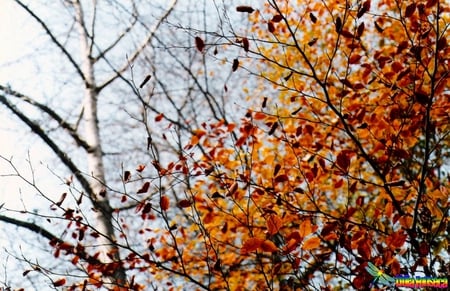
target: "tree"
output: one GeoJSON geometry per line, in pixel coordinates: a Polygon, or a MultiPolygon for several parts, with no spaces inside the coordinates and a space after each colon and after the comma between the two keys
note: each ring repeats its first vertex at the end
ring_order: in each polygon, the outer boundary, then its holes
{"type": "MultiPolygon", "coordinates": [[[[364,268],[370,262],[392,276],[423,274],[430,277],[444,277],[449,271],[448,257],[449,179],[449,85],[448,4],[430,0],[407,4],[400,1],[380,1],[375,4],[368,1],[328,1],[292,2],[270,1],[259,9],[249,6],[219,9],[221,19],[218,31],[188,27],[192,46],[202,69],[185,65],[173,48],[167,52],[193,82],[208,105],[205,115],[188,114],[175,108],[177,118],[159,111],[141,92],[137,93],[145,113],[154,111],[156,123],[175,127],[179,134],[173,150],[178,156],[161,157],[153,140],[158,134],[150,133],[147,146],[153,169],[138,164],[137,173],[124,169],[122,177],[121,205],[115,211],[136,210],[128,218],[117,214],[119,240],[113,242],[122,258],[111,263],[96,260],[96,252],[87,252],[80,237],[84,232],[99,233],[78,213],[66,216],[67,221],[77,221],[68,227],[80,241],[77,246],[56,241],[54,247],[86,269],[89,279],[79,284],[104,284],[99,276],[120,267],[133,274],[124,285],[130,289],[140,289],[146,280],[157,279],[162,284],[178,287],[186,283],[195,288],[209,290],[266,289],[270,290],[365,289],[373,279],[364,268]],[[219,75],[226,83],[223,91],[239,88],[248,96],[248,102],[239,102],[245,111],[238,121],[216,102],[222,99],[206,88],[213,82],[207,64],[222,56],[232,76],[219,75]],[[245,83],[233,75],[254,77],[259,83],[245,83]],[[204,81],[199,81],[198,73],[203,73],[204,81]]],[[[168,136],[161,132],[162,143],[168,136]]]]}

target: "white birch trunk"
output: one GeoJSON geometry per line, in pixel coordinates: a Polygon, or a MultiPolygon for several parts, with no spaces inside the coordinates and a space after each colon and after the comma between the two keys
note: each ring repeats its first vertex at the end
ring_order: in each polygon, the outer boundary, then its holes
{"type": "MultiPolygon", "coordinates": [[[[112,210],[106,193],[99,195],[104,190],[105,180],[105,171],[103,163],[103,155],[100,137],[99,123],[97,114],[98,96],[96,89],[96,84],[94,70],[94,64],[90,55],[89,38],[85,24],[81,3],[78,0],[73,3],[75,10],[75,15],[79,33],[82,65],[82,70],[85,77],[84,96],[84,113],[83,117],[85,134],[85,139],[91,148],[87,153],[88,170],[91,177],[90,181],[92,192],[90,197],[96,209],[94,226],[101,235],[98,239],[98,243],[100,251],[100,260],[105,263],[120,260],[118,247],[113,244],[116,240],[114,230],[112,218],[112,210]]],[[[113,282],[121,284],[125,284],[126,280],[126,275],[123,269],[119,268],[114,275],[113,282]]]]}

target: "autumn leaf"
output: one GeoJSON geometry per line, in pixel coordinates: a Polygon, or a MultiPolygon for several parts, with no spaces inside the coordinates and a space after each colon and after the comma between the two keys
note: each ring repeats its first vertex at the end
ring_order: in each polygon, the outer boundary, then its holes
{"type": "Polygon", "coordinates": [[[300,225],[300,230],[299,228],[300,235],[301,237],[305,237],[312,233],[312,228],[311,221],[308,219],[303,221],[302,222],[300,225]]]}
{"type": "Polygon", "coordinates": [[[350,158],[347,152],[343,151],[341,151],[338,155],[336,161],[337,165],[345,172],[348,172],[350,165],[350,158]]]}
{"type": "Polygon", "coordinates": [[[266,220],[267,224],[267,228],[270,235],[273,235],[279,232],[280,229],[283,225],[281,218],[274,214],[270,214],[266,220]]]}
{"type": "Polygon", "coordinates": [[[317,17],[311,12],[312,13],[309,13],[310,20],[314,23],[318,22],[317,21],[317,17]]]}
{"type": "Polygon", "coordinates": [[[249,51],[249,41],[245,36],[242,40],[243,47],[246,53],[247,52],[249,51]]]}
{"type": "Polygon", "coordinates": [[[195,44],[197,49],[201,52],[203,52],[205,46],[204,42],[201,38],[197,36],[196,38],[195,36],[195,44]]]}
{"type": "Polygon", "coordinates": [[[238,69],[239,65],[239,63],[238,59],[234,59],[233,62],[232,67],[232,71],[234,72],[238,69]]]}
{"type": "Polygon", "coordinates": [[[278,15],[274,15],[271,20],[271,21],[275,23],[280,22],[283,18],[284,17],[280,14],[276,14],[278,15]]]}
{"type": "Polygon", "coordinates": [[[163,211],[165,211],[169,209],[170,203],[169,198],[167,196],[163,195],[160,200],[160,206],[163,211]]]}
{"type": "Polygon", "coordinates": [[[247,6],[241,5],[243,6],[238,6],[236,7],[236,11],[241,12],[245,12],[250,14],[250,13],[254,12],[254,10],[251,6],[247,6]]]}
{"type": "Polygon", "coordinates": [[[59,287],[65,285],[66,283],[66,279],[64,278],[60,278],[62,279],[59,279],[53,282],[53,286],[55,287],[59,287]]]}
{"type": "Polygon", "coordinates": [[[261,245],[261,247],[262,251],[267,252],[274,252],[278,251],[278,250],[277,246],[271,241],[269,240],[264,240],[261,245]]]}
{"type": "Polygon", "coordinates": [[[177,202],[177,206],[180,208],[186,208],[191,206],[192,205],[192,201],[187,199],[183,199],[177,202]]]}
{"type": "Polygon", "coordinates": [[[250,253],[257,250],[257,249],[261,247],[262,244],[265,240],[261,238],[253,237],[252,238],[248,238],[244,243],[241,249],[240,253],[243,255],[250,253]]]}
{"type": "Polygon", "coordinates": [[[142,186],[137,192],[137,194],[140,194],[147,193],[148,190],[150,185],[150,182],[145,182],[142,186]]]}
{"type": "Polygon", "coordinates": [[[318,248],[320,246],[320,242],[321,242],[319,237],[314,236],[304,241],[301,247],[304,250],[310,250],[318,248]]]}
{"type": "Polygon", "coordinates": [[[126,183],[130,180],[131,176],[131,172],[129,171],[125,171],[124,174],[123,178],[123,182],[126,183]]]}
{"type": "Polygon", "coordinates": [[[268,25],[268,28],[269,32],[274,33],[275,29],[274,23],[271,21],[269,21],[267,25],[268,25]]]}

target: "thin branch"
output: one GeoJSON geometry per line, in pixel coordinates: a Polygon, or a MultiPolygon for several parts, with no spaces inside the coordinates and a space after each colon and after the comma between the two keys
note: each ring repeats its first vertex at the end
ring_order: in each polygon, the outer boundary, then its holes
{"type": "Polygon", "coordinates": [[[82,79],[86,84],[87,81],[81,69],[72,56],[66,49],[57,39],[45,22],[31,10],[28,6],[24,4],[19,0],[15,0],[17,4],[21,6],[29,14],[40,24],[56,46],[61,49],[62,53],[64,54],[75,69],[77,73],[82,79]]]}
{"type": "MultiPolygon", "coordinates": [[[[145,48],[153,39],[157,30],[169,15],[170,15],[178,1],[179,0],[173,0],[165,14],[161,18],[158,22],[150,31],[147,37],[138,49],[127,59],[126,63],[122,65],[120,69],[116,70],[115,73],[102,84],[96,90],[101,91],[105,87],[121,76],[121,75],[128,67],[130,63],[134,62],[145,48]]],[[[102,58],[105,59],[104,55],[101,55],[102,58]]]]}

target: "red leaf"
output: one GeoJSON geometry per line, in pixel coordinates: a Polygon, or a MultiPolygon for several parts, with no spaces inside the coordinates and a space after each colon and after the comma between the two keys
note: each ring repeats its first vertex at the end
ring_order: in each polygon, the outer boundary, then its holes
{"type": "Polygon", "coordinates": [[[187,199],[183,199],[181,200],[177,203],[178,208],[179,207],[182,208],[186,208],[191,206],[192,205],[192,201],[191,201],[187,199]]]}
{"type": "Polygon", "coordinates": [[[416,9],[416,3],[412,2],[414,3],[412,3],[406,7],[405,13],[405,17],[407,18],[411,17],[414,13],[416,9]]]}
{"type": "Polygon", "coordinates": [[[145,165],[141,164],[139,164],[136,169],[136,171],[141,172],[145,169],[145,165]]]}
{"type": "Polygon", "coordinates": [[[197,36],[196,38],[195,36],[195,44],[197,49],[201,52],[203,52],[203,50],[205,46],[204,42],[201,38],[197,36]]]}
{"type": "Polygon", "coordinates": [[[245,36],[242,40],[243,47],[246,52],[250,51],[249,50],[249,41],[245,36]]]}
{"type": "Polygon", "coordinates": [[[142,194],[147,192],[149,188],[150,184],[150,182],[145,182],[141,188],[137,191],[137,194],[142,194]]]}
{"type": "Polygon", "coordinates": [[[169,199],[168,197],[163,195],[161,198],[160,202],[160,206],[163,211],[165,211],[169,209],[170,203],[169,199]]]}
{"type": "Polygon", "coordinates": [[[155,118],[155,122],[159,122],[163,119],[164,115],[162,113],[158,114],[155,118]]]}
{"type": "Polygon", "coordinates": [[[276,23],[280,22],[283,18],[281,14],[277,14],[279,15],[274,15],[271,21],[275,23],[276,23]]]}
{"type": "Polygon", "coordinates": [[[232,70],[233,72],[237,70],[239,66],[239,62],[238,59],[234,59],[233,61],[232,70]]]}
{"type": "Polygon", "coordinates": [[[59,279],[53,282],[53,286],[55,287],[59,287],[64,285],[66,283],[66,279],[64,278],[60,278],[62,279],[59,279]]]}
{"type": "Polygon", "coordinates": [[[349,157],[347,152],[343,151],[339,153],[336,160],[337,165],[344,171],[347,172],[349,168],[350,164],[350,157],[349,157]]]}
{"type": "Polygon", "coordinates": [[[282,175],[277,176],[274,180],[275,183],[279,183],[289,181],[289,177],[285,174],[280,174],[282,175]]]}
{"type": "Polygon", "coordinates": [[[255,11],[251,6],[237,6],[236,9],[236,11],[241,12],[246,12],[250,14],[251,13],[255,11]]]}

